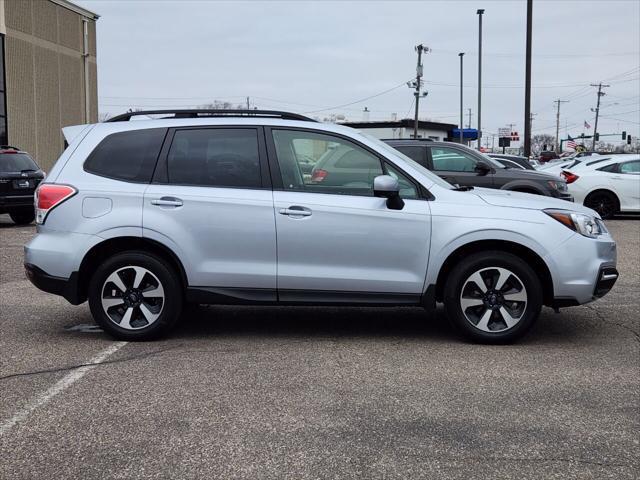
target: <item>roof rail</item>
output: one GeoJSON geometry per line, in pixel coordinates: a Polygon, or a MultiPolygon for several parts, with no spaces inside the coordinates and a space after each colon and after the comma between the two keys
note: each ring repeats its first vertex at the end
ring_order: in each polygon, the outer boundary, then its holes
{"type": "Polygon", "coordinates": [[[161,114],[166,115],[173,115],[173,117],[162,117],[165,118],[188,118],[211,117],[253,117],[276,118],[287,120],[296,120],[312,122],[317,122],[308,117],[294,113],[268,110],[218,109],[179,109],[177,110],[152,110],[129,112],[111,118],[105,121],[110,122],[128,121],[135,116],[140,116],[161,114]]]}

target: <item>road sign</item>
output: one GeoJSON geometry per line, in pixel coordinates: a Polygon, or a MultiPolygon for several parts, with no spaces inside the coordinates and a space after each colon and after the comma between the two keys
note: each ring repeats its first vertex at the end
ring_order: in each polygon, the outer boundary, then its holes
{"type": "Polygon", "coordinates": [[[502,138],[506,138],[511,136],[511,130],[508,128],[500,128],[498,129],[499,137],[502,138]]]}

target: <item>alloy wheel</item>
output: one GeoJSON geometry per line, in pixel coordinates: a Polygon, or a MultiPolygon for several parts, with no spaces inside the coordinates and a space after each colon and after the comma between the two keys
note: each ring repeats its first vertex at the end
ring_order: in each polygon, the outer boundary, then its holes
{"type": "Polygon", "coordinates": [[[503,332],[516,326],[522,318],[526,310],[527,304],[527,294],[525,286],[518,276],[506,268],[498,267],[488,267],[475,272],[464,282],[460,297],[460,306],[465,317],[473,326],[482,331],[492,333],[503,332]]]}
{"type": "Polygon", "coordinates": [[[120,327],[129,330],[136,330],[151,326],[159,317],[165,304],[165,295],[163,287],[157,276],[147,269],[139,266],[125,266],[115,271],[108,276],[102,287],[101,302],[104,312],[111,321],[120,327]]]}
{"type": "Polygon", "coordinates": [[[616,213],[616,203],[614,199],[609,194],[601,193],[597,193],[590,198],[587,206],[592,209],[599,213],[602,218],[609,218],[616,213]]]}

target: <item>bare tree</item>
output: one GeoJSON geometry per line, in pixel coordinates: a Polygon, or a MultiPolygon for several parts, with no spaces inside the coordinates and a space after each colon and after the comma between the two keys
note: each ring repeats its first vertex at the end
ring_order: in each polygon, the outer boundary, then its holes
{"type": "Polygon", "coordinates": [[[235,105],[229,102],[225,101],[214,100],[212,103],[201,105],[197,108],[208,109],[222,110],[237,109],[243,109],[246,107],[241,104],[237,104],[235,105]]]}
{"type": "Polygon", "coordinates": [[[538,153],[544,150],[553,150],[555,143],[555,136],[548,134],[537,134],[532,137],[531,143],[533,152],[538,153]]]}

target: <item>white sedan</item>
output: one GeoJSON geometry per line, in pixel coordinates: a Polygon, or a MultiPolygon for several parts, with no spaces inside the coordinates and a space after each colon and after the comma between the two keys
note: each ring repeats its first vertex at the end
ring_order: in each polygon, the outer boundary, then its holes
{"type": "Polygon", "coordinates": [[[582,162],[571,169],[562,171],[562,175],[567,182],[569,191],[573,196],[576,203],[582,203],[586,206],[595,210],[605,219],[610,218],[618,212],[640,212],[640,155],[617,155],[607,159],[600,158],[582,162]]]}

